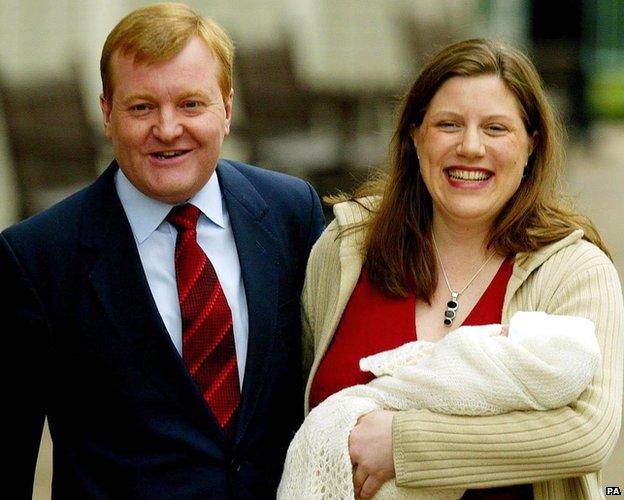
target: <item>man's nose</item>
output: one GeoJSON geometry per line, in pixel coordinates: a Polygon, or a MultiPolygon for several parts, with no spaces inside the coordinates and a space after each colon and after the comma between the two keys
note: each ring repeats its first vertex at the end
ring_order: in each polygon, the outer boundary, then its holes
{"type": "Polygon", "coordinates": [[[168,143],[173,141],[183,134],[183,126],[174,110],[161,109],[158,121],[153,128],[153,135],[162,142],[168,143]]]}
{"type": "Polygon", "coordinates": [[[466,127],[462,133],[457,148],[457,153],[462,156],[471,157],[479,157],[485,155],[485,146],[483,142],[480,130],[476,127],[466,127]]]}

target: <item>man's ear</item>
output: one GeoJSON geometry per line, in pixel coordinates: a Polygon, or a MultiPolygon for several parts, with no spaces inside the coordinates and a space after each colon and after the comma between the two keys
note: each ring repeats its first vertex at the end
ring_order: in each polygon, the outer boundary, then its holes
{"type": "Polygon", "coordinates": [[[102,113],[105,133],[106,137],[110,140],[112,136],[111,129],[110,121],[110,117],[112,110],[112,104],[106,98],[102,92],[99,98],[100,108],[102,113]]]}
{"type": "Polygon", "coordinates": [[[231,125],[233,106],[233,102],[234,90],[230,88],[230,93],[224,102],[225,114],[225,135],[227,136],[229,134],[231,125]]]}

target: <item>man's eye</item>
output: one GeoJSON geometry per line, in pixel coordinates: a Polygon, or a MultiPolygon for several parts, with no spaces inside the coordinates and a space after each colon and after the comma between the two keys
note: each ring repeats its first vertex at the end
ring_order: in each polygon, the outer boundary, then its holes
{"type": "Polygon", "coordinates": [[[147,103],[139,103],[131,106],[131,110],[137,112],[146,111],[150,109],[150,105],[147,103]]]}
{"type": "Polygon", "coordinates": [[[202,104],[198,101],[186,101],[183,103],[183,107],[190,109],[194,109],[200,107],[201,105],[202,104]]]}

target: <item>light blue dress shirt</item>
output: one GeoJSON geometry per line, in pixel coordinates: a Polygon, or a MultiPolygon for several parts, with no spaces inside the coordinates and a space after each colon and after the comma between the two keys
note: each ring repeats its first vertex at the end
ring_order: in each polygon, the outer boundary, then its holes
{"type": "MultiPolygon", "coordinates": [[[[118,170],[115,177],[115,186],[133,233],[145,274],[156,305],[176,349],[182,355],[182,329],[174,260],[177,231],[165,218],[173,206],[153,199],[140,192],[127,178],[122,171],[118,170]]],[[[240,383],[242,387],[248,344],[248,311],[239,258],[225,202],[222,198],[217,175],[213,174],[206,185],[188,201],[200,209],[201,213],[197,225],[197,241],[212,263],[232,313],[234,336],[240,383]]]]}

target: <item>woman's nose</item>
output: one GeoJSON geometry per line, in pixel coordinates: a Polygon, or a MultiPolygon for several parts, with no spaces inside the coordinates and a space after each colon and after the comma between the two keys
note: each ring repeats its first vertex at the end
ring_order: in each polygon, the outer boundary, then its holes
{"type": "Polygon", "coordinates": [[[457,148],[457,153],[462,156],[471,157],[479,157],[485,155],[485,146],[482,140],[481,133],[477,128],[467,127],[461,135],[457,148]]]}

